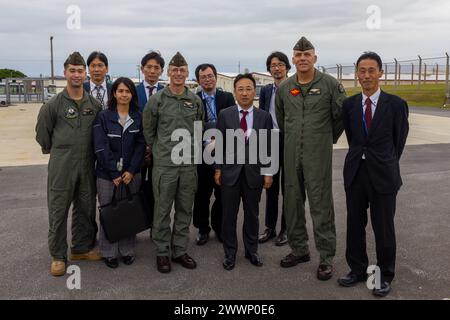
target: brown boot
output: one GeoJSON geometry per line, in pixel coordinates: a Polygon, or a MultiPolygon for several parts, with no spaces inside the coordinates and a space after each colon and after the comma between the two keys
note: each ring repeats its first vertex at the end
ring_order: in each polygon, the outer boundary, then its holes
{"type": "Polygon", "coordinates": [[[70,256],[70,260],[81,260],[98,261],[103,259],[97,249],[93,249],[87,253],[77,254],[72,253],[70,256]]]}
{"type": "Polygon", "coordinates": [[[51,264],[51,274],[56,277],[57,276],[61,276],[65,275],[66,271],[66,265],[64,261],[57,260],[53,260],[51,264]]]}

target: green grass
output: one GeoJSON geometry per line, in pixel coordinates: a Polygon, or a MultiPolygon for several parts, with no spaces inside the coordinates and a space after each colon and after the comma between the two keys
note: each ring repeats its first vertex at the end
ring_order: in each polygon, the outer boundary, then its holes
{"type": "MultiPolygon", "coordinates": [[[[444,103],[446,93],[446,89],[445,84],[422,84],[419,90],[417,85],[402,85],[396,87],[392,85],[386,85],[388,86],[381,85],[382,90],[389,93],[397,95],[401,97],[408,102],[408,105],[413,106],[440,107],[442,107],[444,103]]],[[[353,88],[346,88],[347,97],[361,92],[361,87],[353,88]]]]}

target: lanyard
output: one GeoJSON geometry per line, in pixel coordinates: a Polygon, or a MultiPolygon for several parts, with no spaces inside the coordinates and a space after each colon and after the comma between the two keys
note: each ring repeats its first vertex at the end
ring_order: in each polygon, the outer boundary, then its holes
{"type": "MultiPolygon", "coordinates": [[[[209,96],[205,98],[206,102],[207,108],[213,117],[215,122],[216,118],[217,120],[216,112],[213,107],[211,103],[211,102],[213,99],[213,98],[209,96]]],[[[207,120],[211,121],[210,119],[207,120]]]]}

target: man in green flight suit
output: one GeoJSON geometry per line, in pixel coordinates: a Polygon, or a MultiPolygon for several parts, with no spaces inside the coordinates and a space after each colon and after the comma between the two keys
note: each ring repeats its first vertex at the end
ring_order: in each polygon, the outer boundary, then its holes
{"type": "Polygon", "coordinates": [[[185,85],[189,72],[187,62],[178,51],[170,61],[168,70],[169,82],[168,86],[151,97],[144,108],[143,119],[144,135],[147,143],[150,147],[154,163],[152,178],[154,196],[155,200],[152,238],[157,250],[157,268],[159,272],[166,273],[171,271],[170,256],[174,262],[180,263],[184,267],[190,269],[196,268],[196,261],[186,253],[189,240],[189,228],[192,216],[192,211],[197,185],[197,173],[194,159],[195,155],[194,126],[194,121],[204,121],[203,106],[200,98],[189,90],[185,85]],[[175,151],[180,142],[171,140],[174,131],[182,129],[191,136],[188,148],[191,152],[182,156],[186,160],[181,163],[172,156],[180,153],[175,151]],[[170,214],[174,203],[175,208],[173,232],[170,227],[171,221],[170,214]]]}
{"type": "Polygon", "coordinates": [[[327,280],[331,278],[333,273],[333,260],[336,249],[336,235],[334,217],[334,209],[332,195],[332,147],[337,141],[343,131],[343,125],[341,119],[341,111],[342,103],[346,96],[343,86],[334,78],[314,68],[317,59],[314,46],[303,36],[294,47],[292,62],[296,66],[297,72],[280,85],[276,98],[276,115],[280,129],[284,134],[284,141],[285,191],[284,200],[288,239],[292,252],[280,261],[280,266],[285,267],[291,267],[310,260],[305,215],[305,199],[307,194],[313,224],[315,244],[320,254],[320,262],[317,271],[317,279],[322,280],[327,280]]]}
{"type": "Polygon", "coordinates": [[[72,243],[70,260],[101,260],[100,254],[94,249],[96,239],[97,227],[95,219],[96,215],[94,156],[91,135],[93,122],[96,115],[101,109],[100,103],[84,91],[83,84],[86,78],[86,65],[84,59],[78,52],[73,52],[64,63],[64,74],[68,84],[64,90],[42,106],[38,116],[36,127],[36,140],[40,145],[44,154],[50,154],[48,169],[48,183],[47,187],[49,218],[48,246],[52,257],[51,272],[52,276],[61,276],[65,274],[67,257],[67,222],[69,210],[72,203],[72,243]]]}

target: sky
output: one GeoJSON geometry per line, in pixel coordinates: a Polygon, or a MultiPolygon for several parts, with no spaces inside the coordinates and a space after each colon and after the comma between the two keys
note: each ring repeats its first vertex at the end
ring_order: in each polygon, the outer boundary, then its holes
{"type": "Polygon", "coordinates": [[[55,75],[62,75],[64,61],[71,52],[78,51],[86,58],[93,50],[100,50],[108,56],[110,66],[109,75],[138,77],[138,66],[142,57],[151,50],[159,50],[167,62],[179,50],[189,63],[192,78],[196,65],[206,62],[213,63],[221,72],[265,71],[265,60],[272,51],[283,51],[291,58],[293,45],[304,35],[315,45],[319,65],[352,64],[362,52],[370,50],[379,53],[386,63],[395,59],[415,59],[419,54],[425,57],[439,57],[450,51],[450,0],[351,0],[347,1],[327,0],[305,1],[298,0],[268,1],[225,0],[221,1],[207,0],[153,0],[129,2],[122,0],[18,1],[0,0],[0,67],[19,70],[30,76],[48,76],[50,72],[50,36],[53,36],[55,75]]]}

